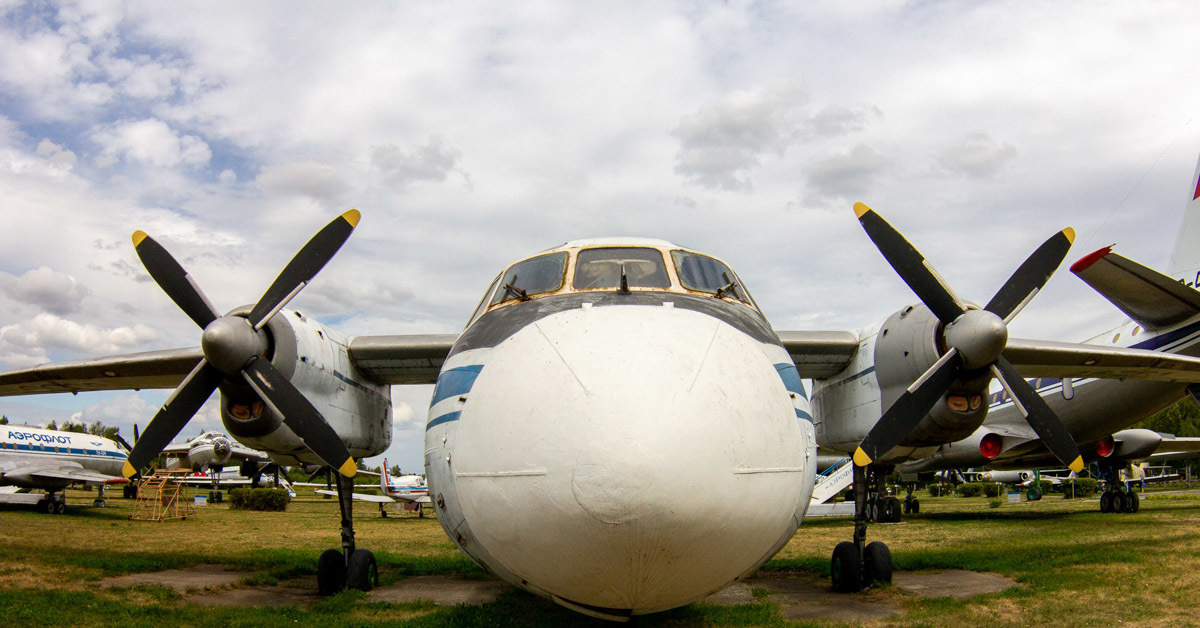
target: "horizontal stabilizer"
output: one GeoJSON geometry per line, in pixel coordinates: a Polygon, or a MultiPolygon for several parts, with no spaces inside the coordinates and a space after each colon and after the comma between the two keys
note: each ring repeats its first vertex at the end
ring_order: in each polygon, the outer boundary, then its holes
{"type": "MultiPolygon", "coordinates": [[[[389,497],[379,495],[356,493],[352,493],[352,498],[356,500],[365,501],[375,503],[392,503],[396,501],[389,497]]],[[[337,497],[338,495],[337,491],[321,489],[319,490],[315,490],[313,493],[330,496],[337,497]]]]}
{"type": "Polygon", "coordinates": [[[1148,329],[1157,329],[1178,324],[1200,314],[1200,292],[1166,275],[1112,252],[1111,247],[1107,247],[1078,260],[1070,270],[1132,319],[1148,329]]]}

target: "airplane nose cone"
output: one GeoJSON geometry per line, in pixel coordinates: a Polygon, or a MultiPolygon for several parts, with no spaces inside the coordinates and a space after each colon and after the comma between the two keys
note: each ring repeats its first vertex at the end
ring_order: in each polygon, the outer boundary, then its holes
{"type": "Polygon", "coordinates": [[[703,597],[760,565],[795,531],[797,506],[808,494],[804,487],[807,442],[783,384],[758,342],[725,323],[699,313],[665,307],[619,306],[559,313],[530,325],[495,349],[461,413],[452,468],[463,515],[476,539],[492,556],[523,581],[570,604],[645,613],[676,607],[703,597]]]}

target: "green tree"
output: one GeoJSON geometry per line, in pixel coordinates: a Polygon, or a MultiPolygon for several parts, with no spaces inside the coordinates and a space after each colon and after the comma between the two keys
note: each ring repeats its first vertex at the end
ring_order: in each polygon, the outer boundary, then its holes
{"type": "Polygon", "coordinates": [[[1200,406],[1189,396],[1145,419],[1132,427],[1144,428],[1181,437],[1195,437],[1200,436],[1200,406]]]}
{"type": "Polygon", "coordinates": [[[0,415],[0,425],[6,425],[10,422],[9,421],[6,415],[0,415]]]}

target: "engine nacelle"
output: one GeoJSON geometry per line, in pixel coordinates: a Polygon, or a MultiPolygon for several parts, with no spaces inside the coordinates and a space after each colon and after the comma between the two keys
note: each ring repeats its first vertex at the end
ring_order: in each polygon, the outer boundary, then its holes
{"type": "Polygon", "coordinates": [[[1153,454],[1161,443],[1163,437],[1156,432],[1146,429],[1128,429],[1117,432],[1110,437],[1102,440],[1097,444],[1096,455],[1101,459],[1112,462],[1121,462],[1143,458],[1153,454]]]}
{"type": "Polygon", "coordinates": [[[1033,472],[1022,470],[1020,471],[988,471],[981,473],[980,478],[986,482],[994,482],[1008,484],[1017,484],[1027,482],[1033,479],[1033,472]]]}
{"type": "MultiPolygon", "coordinates": [[[[940,322],[924,304],[904,308],[887,319],[878,332],[874,348],[874,362],[880,390],[882,408],[888,408],[945,353],[940,322]]],[[[901,445],[909,447],[928,447],[958,441],[970,435],[983,423],[988,411],[987,395],[990,378],[988,369],[978,369],[970,377],[954,381],[948,390],[901,445]]]]}
{"type": "MultiPolygon", "coordinates": [[[[271,318],[265,328],[270,338],[268,357],[274,367],[302,393],[342,438],[350,454],[356,459],[378,455],[390,446],[392,435],[392,412],[389,386],[370,382],[358,372],[349,358],[346,336],[306,317],[298,311],[283,310],[271,318]]],[[[281,416],[242,380],[231,378],[221,384],[221,418],[226,430],[240,442],[250,447],[273,452],[271,458],[281,465],[324,464],[282,420],[281,416]]],[[[251,306],[244,306],[231,313],[247,314],[251,306]]]]}

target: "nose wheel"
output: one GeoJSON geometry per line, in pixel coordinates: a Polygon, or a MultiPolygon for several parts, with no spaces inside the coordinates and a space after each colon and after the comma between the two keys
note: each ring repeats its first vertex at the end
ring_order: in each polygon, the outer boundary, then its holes
{"type": "Polygon", "coordinates": [[[884,479],[891,469],[875,465],[861,466],[855,465],[853,471],[853,489],[855,501],[855,524],[853,540],[840,542],[835,548],[831,560],[831,577],[833,588],[836,592],[853,593],[877,583],[890,584],[892,580],[893,563],[890,551],[886,544],[880,541],[865,542],[868,523],[899,521],[902,506],[898,498],[886,496],[883,489],[884,479]]]}
{"type": "Polygon", "coordinates": [[[369,591],[378,585],[378,572],[376,559],[369,550],[356,548],[352,517],[353,499],[353,480],[340,474],[336,476],[338,496],[342,519],[341,524],[342,550],[328,549],[321,554],[318,561],[318,592],[324,596],[333,595],[347,588],[363,591],[369,591]]]}

